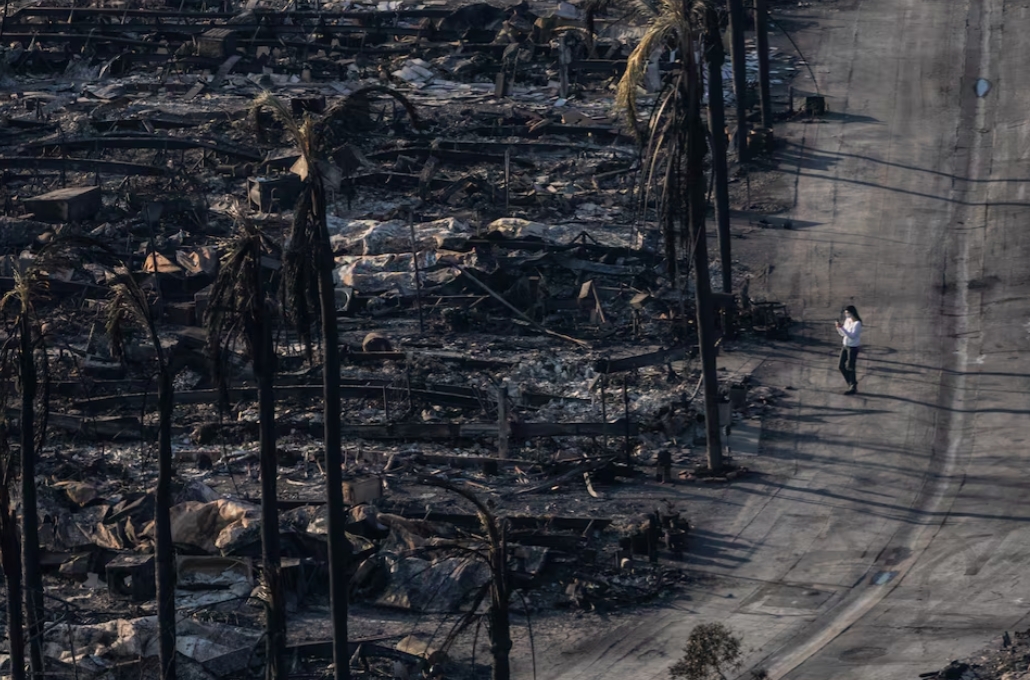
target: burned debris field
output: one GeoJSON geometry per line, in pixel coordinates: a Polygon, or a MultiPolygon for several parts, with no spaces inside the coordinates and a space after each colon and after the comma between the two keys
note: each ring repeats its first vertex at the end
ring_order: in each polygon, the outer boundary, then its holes
{"type": "MultiPolygon", "coordinates": [[[[746,262],[720,259],[712,211],[704,290],[698,293],[694,247],[653,176],[676,177],[675,162],[649,162],[647,138],[627,125],[617,88],[650,19],[640,8],[605,2],[499,5],[448,2],[298,3],[105,0],[85,5],[7,1],[0,40],[0,284],[3,288],[0,543],[4,576],[3,673],[12,677],[125,678],[510,677],[524,677],[564,639],[581,638],[704,581],[685,569],[697,514],[685,498],[708,495],[750,471],[734,450],[734,427],[758,428],[781,394],[753,379],[747,349],[787,338],[791,321],[785,305],[750,296],[746,262]],[[704,381],[698,329],[703,297],[719,367],[704,381]],[[707,439],[723,436],[715,467],[707,439]]],[[[679,66],[666,55],[642,70],[635,101],[644,120],[679,66]]],[[[729,184],[729,204],[750,214],[775,211],[775,202],[737,168],[729,184]]],[[[772,67],[779,93],[796,68],[773,50],[772,67]]],[[[772,132],[756,123],[754,173],[772,132]]]]}

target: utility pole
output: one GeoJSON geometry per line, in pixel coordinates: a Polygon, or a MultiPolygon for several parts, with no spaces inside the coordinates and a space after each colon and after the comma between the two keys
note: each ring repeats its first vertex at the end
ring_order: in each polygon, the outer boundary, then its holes
{"type": "Polygon", "coordinates": [[[723,464],[718,409],[718,380],[716,368],[715,327],[708,263],[705,221],[706,209],[704,171],[704,158],[706,154],[705,131],[701,113],[701,67],[694,62],[692,53],[681,56],[688,70],[685,96],[687,110],[686,141],[688,232],[694,255],[695,295],[698,335],[704,392],[707,456],[710,469],[714,472],[721,471],[723,464]]]}
{"type": "Polygon", "coordinates": [[[772,129],[772,110],[770,92],[768,26],[767,0],[754,0],[754,16],[756,32],[756,43],[758,56],[760,95],[761,123],[763,128],[772,129]]]}
{"type": "Polygon", "coordinates": [[[717,13],[713,7],[709,7],[706,13],[705,47],[709,86],[708,99],[708,118],[711,141],[712,167],[714,175],[717,228],[722,276],[722,293],[732,293],[732,279],[727,158],[727,143],[725,133],[725,113],[722,72],[725,56],[717,13]]]}
{"type": "Polygon", "coordinates": [[[747,135],[746,106],[747,89],[746,78],[746,56],[744,36],[744,26],[745,16],[743,0],[727,0],[730,21],[731,41],[731,53],[734,89],[736,98],[736,115],[737,121],[736,142],[738,161],[744,163],[747,159],[747,135]]]}

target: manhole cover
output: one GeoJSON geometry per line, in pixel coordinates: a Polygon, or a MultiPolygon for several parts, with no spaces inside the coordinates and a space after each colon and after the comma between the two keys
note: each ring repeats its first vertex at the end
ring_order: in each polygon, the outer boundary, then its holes
{"type": "Polygon", "coordinates": [[[849,649],[839,655],[839,660],[845,662],[865,662],[885,655],[887,650],[881,647],[873,647],[860,647],[849,649]]]}

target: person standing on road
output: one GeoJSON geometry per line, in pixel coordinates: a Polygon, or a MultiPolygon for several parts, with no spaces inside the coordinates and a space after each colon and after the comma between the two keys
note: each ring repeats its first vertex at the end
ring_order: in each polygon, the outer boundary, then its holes
{"type": "Polygon", "coordinates": [[[844,394],[857,394],[856,362],[861,343],[860,339],[862,327],[862,322],[855,306],[849,305],[843,311],[845,319],[843,323],[836,321],[836,330],[842,338],[843,347],[840,356],[839,369],[850,388],[844,394]]]}

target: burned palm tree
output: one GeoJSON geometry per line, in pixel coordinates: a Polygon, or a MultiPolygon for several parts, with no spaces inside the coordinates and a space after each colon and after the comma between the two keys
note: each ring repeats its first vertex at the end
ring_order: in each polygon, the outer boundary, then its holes
{"type": "Polygon", "coordinates": [[[489,567],[491,575],[490,582],[476,597],[467,615],[461,618],[449,637],[450,639],[477,614],[480,605],[488,593],[490,600],[487,617],[493,664],[492,680],[511,680],[510,653],[512,646],[510,623],[510,602],[513,591],[508,564],[508,550],[506,536],[506,521],[493,514],[485,503],[469,490],[441,477],[424,476],[419,479],[420,483],[445,489],[469,501],[476,509],[486,540],[486,551],[473,553],[484,560],[489,567]]]}
{"type": "Polygon", "coordinates": [[[17,368],[21,408],[19,428],[22,507],[22,561],[24,580],[24,602],[29,651],[30,676],[41,680],[44,676],[42,641],[44,611],[42,578],[40,565],[36,479],[36,462],[46,429],[45,420],[47,404],[46,375],[47,365],[36,307],[36,301],[47,292],[47,276],[35,263],[15,274],[14,286],[0,301],[0,310],[6,318],[10,311],[13,319],[8,328],[8,344],[4,349],[5,358],[10,355],[17,368]],[[40,368],[44,373],[44,391],[41,413],[43,423],[37,423],[37,400],[40,384],[40,368]],[[43,357],[37,366],[37,353],[43,357]]]}
{"type": "Polygon", "coordinates": [[[346,516],[343,498],[339,343],[334,273],[335,263],[331,247],[327,218],[327,194],[338,186],[341,171],[327,159],[327,139],[340,121],[367,106],[370,97],[376,93],[386,94],[401,102],[410,116],[414,116],[414,108],[403,96],[388,88],[375,86],[356,91],[317,121],[308,114],[299,122],[282,101],[267,93],[258,98],[253,107],[269,110],[284,128],[301,155],[295,169],[304,181],[304,187],[295,209],[288,242],[283,255],[283,296],[286,310],[311,358],[313,327],[320,324],[323,362],[324,439],[328,522],[329,561],[334,670],[336,680],[350,678],[347,626],[348,599],[351,546],[345,535],[346,516]]]}
{"type": "Polygon", "coordinates": [[[280,100],[267,94],[257,100],[256,107],[268,107],[285,127],[301,155],[303,169],[304,189],[295,208],[292,227],[283,260],[286,307],[311,358],[312,330],[316,319],[320,319],[323,363],[324,439],[331,609],[335,677],[339,680],[350,678],[347,628],[350,546],[345,534],[346,519],[342,486],[342,463],[339,340],[333,274],[335,263],[330,244],[327,220],[327,173],[332,173],[332,165],[323,159],[315,123],[308,115],[299,124],[280,100]]]}
{"type": "Polygon", "coordinates": [[[175,603],[175,572],[170,513],[172,502],[171,486],[173,473],[171,431],[174,408],[174,389],[173,378],[168,359],[157,332],[154,313],[147,294],[124,266],[115,266],[116,281],[111,287],[112,293],[106,327],[113,353],[116,357],[123,358],[128,340],[127,330],[132,327],[141,330],[155,353],[158,381],[159,428],[158,443],[158,475],[155,499],[155,557],[160,676],[161,680],[170,680],[176,678],[175,655],[176,618],[175,603]]]}
{"type": "Polygon", "coordinates": [[[629,123],[635,131],[639,131],[636,94],[651,54],[660,47],[674,48],[679,56],[679,65],[654,105],[644,136],[644,161],[640,175],[645,197],[655,186],[658,190],[658,216],[662,231],[669,276],[680,291],[685,284],[685,270],[693,261],[697,323],[704,389],[708,463],[713,471],[723,467],[718,415],[718,388],[715,360],[715,331],[705,229],[706,197],[704,162],[707,151],[706,133],[701,111],[702,95],[702,66],[696,57],[698,37],[705,29],[709,4],[704,0],[661,0],[658,11],[640,42],[631,54],[617,91],[617,103],[626,110],[629,123]]]}
{"type": "Polygon", "coordinates": [[[251,361],[258,386],[262,530],[262,571],[269,597],[266,616],[266,679],[276,680],[287,676],[283,658],[286,639],[285,597],[282,573],[277,494],[277,473],[274,379],[276,364],[273,336],[274,315],[271,310],[274,300],[271,277],[261,261],[267,256],[279,257],[279,249],[268,237],[250,223],[241,219],[239,230],[222,261],[212,292],[205,321],[208,329],[208,350],[217,383],[224,394],[227,384],[224,357],[234,344],[241,341],[251,361]]]}

